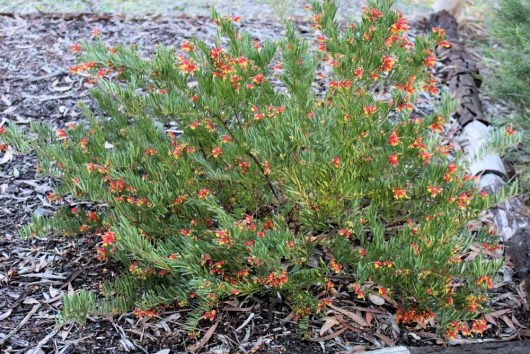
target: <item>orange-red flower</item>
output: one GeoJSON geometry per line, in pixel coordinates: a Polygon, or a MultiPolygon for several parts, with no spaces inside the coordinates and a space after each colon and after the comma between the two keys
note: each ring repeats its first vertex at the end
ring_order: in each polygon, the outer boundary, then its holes
{"type": "Polygon", "coordinates": [[[192,74],[198,70],[197,65],[196,65],[188,60],[189,59],[182,59],[180,62],[180,67],[183,72],[186,73],[192,74]]]}
{"type": "Polygon", "coordinates": [[[425,59],[424,64],[428,67],[432,67],[434,66],[436,62],[436,58],[435,56],[431,54],[425,59]]]}
{"type": "Polygon", "coordinates": [[[265,80],[265,75],[261,74],[259,74],[257,75],[252,78],[253,82],[257,83],[258,84],[263,83],[265,80]]]}
{"type": "Polygon", "coordinates": [[[448,173],[450,174],[454,174],[458,169],[458,168],[454,163],[450,163],[448,167],[448,173]]]}
{"type": "Polygon", "coordinates": [[[390,32],[394,34],[406,31],[408,28],[407,20],[403,17],[401,18],[399,18],[396,23],[393,24],[390,29],[390,32]]]}
{"type": "Polygon", "coordinates": [[[439,117],[438,115],[436,122],[430,125],[431,130],[434,132],[442,133],[445,121],[445,118],[439,117]]]}
{"type": "Polygon", "coordinates": [[[479,320],[475,320],[473,323],[471,330],[472,333],[481,334],[487,330],[488,328],[487,323],[485,319],[481,319],[479,320]]]}
{"type": "Polygon", "coordinates": [[[212,156],[215,158],[219,157],[222,153],[223,151],[221,147],[217,146],[212,149],[212,156]]]}
{"type": "Polygon", "coordinates": [[[133,312],[133,314],[139,318],[147,317],[150,318],[154,316],[155,314],[155,312],[151,310],[147,310],[135,309],[133,312]]]}
{"type": "Polygon", "coordinates": [[[193,52],[195,50],[195,46],[190,42],[186,40],[184,40],[181,44],[181,49],[186,52],[193,52]]]}
{"type": "Polygon", "coordinates": [[[485,283],[486,284],[488,289],[492,289],[493,287],[492,278],[489,276],[482,275],[484,276],[480,277],[477,281],[477,284],[480,285],[485,283]]]}
{"type": "Polygon", "coordinates": [[[435,197],[443,191],[443,188],[442,188],[438,186],[429,186],[428,188],[427,186],[427,191],[430,193],[433,198],[435,197]]]}
{"type": "Polygon", "coordinates": [[[88,214],[87,221],[92,222],[94,223],[99,221],[99,218],[96,212],[92,211],[91,210],[88,214]]]}
{"type": "Polygon", "coordinates": [[[251,164],[250,162],[240,161],[239,164],[240,170],[241,168],[242,173],[247,174],[249,173],[248,167],[249,168],[251,164]]]}
{"type": "Polygon", "coordinates": [[[426,150],[426,144],[425,146],[422,142],[422,138],[421,137],[417,137],[414,142],[413,144],[409,145],[409,148],[416,148],[422,150],[426,150]]]}
{"type": "Polygon", "coordinates": [[[343,230],[339,230],[338,235],[343,236],[347,238],[349,238],[351,236],[351,232],[350,231],[346,229],[341,229],[343,230]]]}
{"type": "Polygon", "coordinates": [[[399,143],[399,138],[397,134],[397,131],[394,130],[391,134],[389,138],[389,144],[392,146],[397,146],[399,143]]]}
{"type": "Polygon", "coordinates": [[[424,321],[434,317],[435,315],[434,313],[428,310],[413,309],[409,311],[403,311],[399,309],[396,314],[396,321],[399,323],[407,323],[424,321]]]}
{"type": "Polygon", "coordinates": [[[58,139],[63,140],[67,138],[67,135],[64,129],[57,129],[56,134],[56,135],[58,139]]]}
{"type": "Polygon", "coordinates": [[[340,164],[341,164],[340,158],[336,156],[336,157],[333,158],[332,162],[335,167],[336,168],[340,168],[340,164]]]}
{"type": "Polygon", "coordinates": [[[88,62],[81,64],[72,66],[71,68],[70,66],[69,72],[73,74],[78,74],[89,69],[96,67],[97,63],[95,62],[88,62]]]}
{"type": "Polygon", "coordinates": [[[466,299],[466,308],[469,312],[474,313],[476,312],[480,302],[486,301],[485,300],[485,298],[474,295],[469,295],[466,299]]]}
{"type": "Polygon", "coordinates": [[[393,188],[392,191],[393,191],[394,199],[398,200],[408,198],[407,191],[408,190],[403,189],[393,188]]]}
{"type": "Polygon", "coordinates": [[[266,161],[263,164],[263,174],[265,175],[269,175],[271,173],[270,162],[266,161]]]}
{"type": "Polygon", "coordinates": [[[98,253],[97,259],[101,261],[107,258],[109,251],[104,248],[101,247],[97,249],[97,255],[98,253]]]}
{"type": "Polygon", "coordinates": [[[388,55],[383,57],[383,62],[380,68],[381,71],[384,72],[388,72],[392,70],[396,62],[394,58],[391,56],[388,55]]]}
{"type": "Polygon", "coordinates": [[[103,246],[108,246],[114,244],[116,241],[116,236],[114,232],[108,231],[102,235],[102,242],[103,246]]]}
{"type": "Polygon", "coordinates": [[[391,165],[396,166],[398,166],[399,165],[398,156],[397,154],[390,154],[388,157],[388,161],[391,165]]]}
{"type": "Polygon", "coordinates": [[[376,106],[374,105],[368,105],[370,106],[365,106],[364,109],[364,114],[366,115],[370,115],[375,113],[376,111],[376,106]]]}
{"type": "Polygon", "coordinates": [[[343,267],[343,266],[335,261],[335,258],[332,258],[329,265],[330,269],[332,270],[336,273],[340,273],[342,271],[343,267]]]}
{"type": "Polygon", "coordinates": [[[371,16],[370,20],[373,21],[374,21],[378,18],[384,17],[383,16],[383,14],[376,8],[371,8],[369,12],[371,16]]]}
{"type": "Polygon", "coordinates": [[[372,263],[376,269],[383,268],[391,268],[393,264],[391,261],[383,261],[385,262],[380,261],[376,261],[372,263]]]}
{"type": "Polygon", "coordinates": [[[364,293],[363,293],[360,285],[356,283],[352,285],[351,286],[351,287],[358,299],[363,299],[365,298],[364,293]]]}
{"type": "Polygon", "coordinates": [[[273,229],[274,228],[274,224],[271,220],[267,220],[263,222],[263,228],[267,230],[273,229]]]}
{"type": "Polygon", "coordinates": [[[412,111],[414,110],[414,106],[412,104],[408,103],[404,103],[400,105],[396,108],[397,113],[398,112],[400,112],[404,110],[412,111]]]}
{"type": "Polygon", "coordinates": [[[433,29],[432,27],[432,32],[435,33],[441,38],[445,37],[446,33],[445,29],[443,28],[438,27],[434,27],[433,29]]]}
{"type": "Polygon", "coordinates": [[[391,45],[399,40],[399,36],[393,35],[389,37],[385,40],[385,46],[390,47],[391,45]]]}
{"type": "Polygon", "coordinates": [[[211,191],[205,188],[202,188],[198,193],[198,197],[201,199],[206,199],[211,193],[211,191]]]}
{"type": "Polygon", "coordinates": [[[275,273],[276,272],[271,272],[265,279],[265,284],[266,284],[272,287],[276,287],[281,288],[284,284],[288,282],[287,272],[288,271],[284,270],[279,274],[275,273]]]}
{"type": "Polygon", "coordinates": [[[217,312],[216,310],[212,310],[210,311],[206,311],[203,315],[203,319],[209,320],[213,322],[217,314],[217,312]]]}
{"type": "Polygon", "coordinates": [[[431,158],[433,154],[428,152],[422,151],[421,150],[418,154],[425,164],[429,164],[431,158]]]}

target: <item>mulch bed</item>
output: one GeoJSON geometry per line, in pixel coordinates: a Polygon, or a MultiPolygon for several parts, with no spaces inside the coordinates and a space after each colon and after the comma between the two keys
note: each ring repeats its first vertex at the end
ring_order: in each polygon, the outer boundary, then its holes
{"type": "MultiPolygon", "coordinates": [[[[66,238],[55,236],[22,239],[17,236],[19,227],[30,222],[32,215],[42,216],[52,214],[57,206],[50,204],[46,197],[54,181],[36,174],[36,160],[33,153],[5,159],[0,157],[0,348],[10,353],[32,352],[81,353],[129,352],[148,353],[169,353],[164,348],[183,352],[193,347],[215,353],[232,351],[270,353],[292,353],[353,352],[397,344],[420,346],[443,343],[434,333],[422,328],[399,329],[389,313],[366,302],[354,301],[345,293],[335,305],[347,311],[334,316],[341,322],[331,330],[318,334],[325,320],[312,321],[306,339],[297,330],[297,324],[290,316],[291,311],[285,299],[251,298],[244,303],[226,302],[221,309],[222,316],[214,331],[207,332],[212,326],[206,322],[194,340],[183,330],[187,309],[170,309],[149,320],[139,320],[130,313],[108,318],[90,318],[84,328],[71,324],[56,327],[56,315],[62,304],[62,295],[80,288],[97,289],[103,281],[120,271],[118,266],[99,262],[96,258],[96,237],[87,236],[66,238]],[[350,315],[352,310],[370,322],[370,329],[361,331],[350,315]]],[[[89,37],[92,30],[99,27],[107,44],[137,43],[142,52],[151,53],[157,44],[176,45],[184,38],[190,39],[194,35],[204,39],[211,38],[215,28],[207,18],[172,18],[130,19],[111,16],[73,15],[56,15],[0,16],[0,121],[6,120],[27,128],[30,122],[41,122],[59,127],[83,119],[75,105],[81,99],[90,104],[87,87],[81,77],[69,75],[67,70],[75,62],[70,50],[72,44],[89,37]]],[[[529,337],[528,302],[522,281],[512,280],[513,267],[508,263],[493,290],[493,325],[487,334],[488,338],[501,340],[529,337]]],[[[259,40],[279,37],[283,30],[279,25],[264,21],[253,21],[248,28],[259,34],[259,40]]],[[[424,100],[418,105],[424,110],[432,109],[432,103],[424,100]]],[[[308,24],[299,24],[304,33],[310,32],[308,24]]]]}

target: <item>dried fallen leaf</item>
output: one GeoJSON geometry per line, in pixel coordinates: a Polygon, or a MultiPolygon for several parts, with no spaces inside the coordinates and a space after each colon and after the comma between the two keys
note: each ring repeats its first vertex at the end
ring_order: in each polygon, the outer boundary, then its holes
{"type": "Polygon", "coordinates": [[[327,305],[335,311],[343,314],[351,319],[361,326],[365,327],[369,327],[370,326],[360,315],[347,310],[345,310],[331,304],[327,305]]]}
{"type": "Polygon", "coordinates": [[[60,291],[52,287],[52,285],[50,285],[49,290],[49,292],[52,298],[58,297],[56,296],[59,295],[60,291]]]}
{"type": "Polygon", "coordinates": [[[515,330],[515,327],[513,323],[506,315],[502,315],[500,318],[506,323],[511,330],[515,330]]]}
{"type": "Polygon", "coordinates": [[[370,325],[371,325],[373,318],[373,314],[369,312],[367,312],[365,316],[366,322],[370,325]]]}
{"type": "Polygon", "coordinates": [[[514,316],[513,312],[511,318],[511,319],[514,324],[521,328],[522,327],[524,326],[517,320],[518,319],[514,316]]]}
{"type": "Polygon", "coordinates": [[[477,251],[472,251],[470,252],[469,253],[467,257],[465,257],[466,262],[467,261],[471,261],[475,259],[479,254],[479,252],[477,251]]]}
{"type": "Polygon", "coordinates": [[[205,334],[197,343],[187,348],[191,352],[195,352],[199,350],[206,345],[214,333],[219,323],[220,322],[216,322],[205,334]]]}
{"type": "Polygon", "coordinates": [[[381,339],[384,343],[390,347],[393,347],[395,345],[395,341],[392,340],[388,337],[380,333],[375,332],[374,335],[381,339]]]}
{"type": "Polygon", "coordinates": [[[12,314],[12,309],[10,309],[8,310],[2,314],[0,314],[0,321],[4,320],[5,319],[10,316],[11,312],[12,314]]]}
{"type": "Polygon", "coordinates": [[[323,337],[317,338],[313,338],[307,339],[310,341],[317,341],[319,342],[328,341],[335,338],[339,336],[343,333],[349,328],[346,327],[344,327],[331,334],[323,337]]]}
{"type": "Polygon", "coordinates": [[[25,304],[39,304],[39,301],[31,297],[26,297],[23,302],[25,304]]]}
{"type": "Polygon", "coordinates": [[[325,321],[319,332],[319,335],[322,336],[329,330],[333,328],[334,326],[339,324],[339,320],[338,322],[337,319],[333,317],[325,317],[325,321]]]}
{"type": "Polygon", "coordinates": [[[495,318],[496,318],[501,316],[512,311],[511,309],[503,309],[505,310],[500,310],[493,312],[492,312],[488,314],[495,318]]]}
{"type": "Polygon", "coordinates": [[[2,165],[8,162],[13,159],[14,155],[13,153],[13,149],[9,148],[8,149],[4,154],[2,158],[0,158],[0,165],[2,165]]]}
{"type": "Polygon", "coordinates": [[[484,314],[484,317],[487,322],[493,325],[498,326],[497,322],[495,320],[491,314],[484,314]]]}
{"type": "Polygon", "coordinates": [[[64,341],[65,341],[68,336],[70,332],[68,329],[68,331],[64,330],[60,332],[59,335],[63,342],[64,341]]]}
{"type": "Polygon", "coordinates": [[[381,295],[382,298],[388,303],[396,307],[397,307],[397,302],[395,301],[387,295],[381,295]]]}

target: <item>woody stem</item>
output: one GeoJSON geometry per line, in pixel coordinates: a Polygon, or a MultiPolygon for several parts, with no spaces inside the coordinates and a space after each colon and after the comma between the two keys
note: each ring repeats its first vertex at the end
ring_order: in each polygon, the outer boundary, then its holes
{"type": "Polygon", "coordinates": [[[237,145],[244,149],[246,155],[250,157],[256,164],[260,170],[262,175],[267,183],[268,186],[273,194],[279,205],[281,204],[281,200],[271,181],[266,174],[261,163],[254,154],[246,149],[232,132],[224,120],[219,117],[217,119],[219,120],[230,136],[234,141],[237,145]]]}

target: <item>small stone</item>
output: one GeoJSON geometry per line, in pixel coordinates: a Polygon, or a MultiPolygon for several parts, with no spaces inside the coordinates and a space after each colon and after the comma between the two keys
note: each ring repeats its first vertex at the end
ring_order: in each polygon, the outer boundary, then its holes
{"type": "Polygon", "coordinates": [[[377,295],[371,294],[369,296],[370,301],[375,305],[380,306],[381,306],[385,304],[385,300],[381,297],[377,295]]]}

